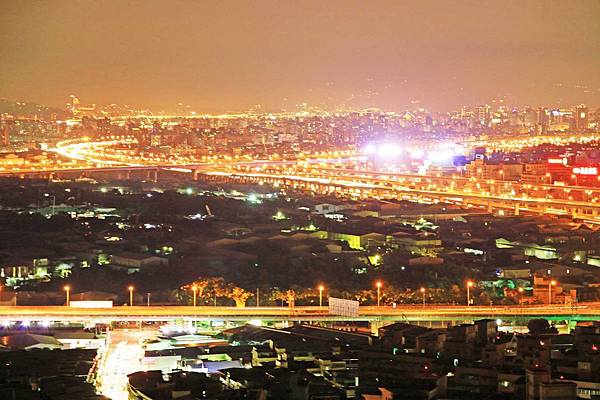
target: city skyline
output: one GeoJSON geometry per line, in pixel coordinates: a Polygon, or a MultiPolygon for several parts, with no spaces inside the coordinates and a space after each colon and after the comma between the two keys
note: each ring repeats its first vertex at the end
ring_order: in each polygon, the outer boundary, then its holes
{"type": "Polygon", "coordinates": [[[41,0],[4,3],[0,17],[0,361],[0,399],[43,400],[373,400],[422,399],[541,400],[600,399],[600,23],[600,1],[348,0],[251,1],[177,0],[41,0]]]}
{"type": "Polygon", "coordinates": [[[392,111],[421,107],[443,112],[463,105],[484,104],[503,97],[510,105],[570,106],[583,103],[595,108],[600,102],[600,80],[595,72],[600,66],[598,47],[599,27],[594,21],[600,10],[597,2],[507,4],[464,2],[456,4],[447,2],[405,3],[383,2],[376,7],[359,2],[318,4],[314,2],[284,3],[261,1],[254,5],[234,3],[146,2],[142,5],[132,2],[11,4],[3,14],[0,32],[4,62],[0,68],[2,97],[64,107],[67,96],[73,93],[90,102],[101,104],[124,103],[156,110],[174,111],[189,104],[189,109],[203,114],[246,110],[260,104],[265,111],[294,110],[304,103],[326,110],[375,107],[392,111]]]}

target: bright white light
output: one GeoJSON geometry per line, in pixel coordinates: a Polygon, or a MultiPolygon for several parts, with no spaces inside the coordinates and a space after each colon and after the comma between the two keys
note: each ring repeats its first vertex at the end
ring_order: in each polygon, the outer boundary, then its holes
{"type": "Polygon", "coordinates": [[[159,328],[159,329],[162,333],[166,335],[170,333],[171,330],[170,329],[168,325],[164,325],[159,328]]]}
{"type": "Polygon", "coordinates": [[[502,320],[500,319],[496,319],[496,323],[498,326],[502,325],[502,320]]]}
{"type": "Polygon", "coordinates": [[[262,326],[262,321],[257,319],[253,319],[248,322],[249,324],[255,326],[260,326],[258,327],[262,326]]]}
{"type": "Polygon", "coordinates": [[[41,325],[44,327],[49,327],[51,323],[49,323],[51,322],[47,320],[43,320],[42,322],[41,320],[41,325]]]}
{"type": "Polygon", "coordinates": [[[451,161],[454,155],[454,154],[453,150],[447,149],[442,149],[444,150],[440,150],[430,151],[428,154],[428,160],[436,164],[442,163],[446,163],[451,161]]]}
{"type": "Polygon", "coordinates": [[[453,152],[454,150],[455,155],[463,155],[465,154],[465,150],[464,146],[463,146],[459,144],[455,144],[453,147],[453,152]]]}
{"type": "Polygon", "coordinates": [[[11,321],[3,321],[2,324],[2,326],[6,328],[9,327],[10,327],[11,323],[11,321]]]}
{"type": "Polygon", "coordinates": [[[416,159],[420,159],[424,157],[424,151],[420,149],[415,149],[411,151],[411,158],[416,159]]]}
{"type": "Polygon", "coordinates": [[[373,154],[377,151],[377,147],[373,144],[369,144],[364,148],[364,152],[367,154],[373,154]]]}
{"type": "Polygon", "coordinates": [[[400,147],[394,144],[383,144],[379,146],[378,150],[378,154],[382,157],[386,158],[393,157],[399,155],[401,150],[400,147]]]}
{"type": "Polygon", "coordinates": [[[21,322],[21,326],[25,327],[29,327],[30,323],[30,321],[29,320],[25,320],[21,322]]]}

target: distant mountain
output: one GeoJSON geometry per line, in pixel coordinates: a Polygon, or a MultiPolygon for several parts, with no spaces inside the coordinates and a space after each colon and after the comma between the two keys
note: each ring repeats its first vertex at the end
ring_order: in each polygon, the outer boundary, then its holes
{"type": "Polygon", "coordinates": [[[28,102],[19,102],[6,99],[0,99],[0,114],[5,113],[17,116],[25,116],[30,117],[36,115],[39,117],[48,117],[52,114],[57,114],[58,118],[66,117],[70,115],[68,111],[59,108],[46,106],[39,104],[28,102]]]}

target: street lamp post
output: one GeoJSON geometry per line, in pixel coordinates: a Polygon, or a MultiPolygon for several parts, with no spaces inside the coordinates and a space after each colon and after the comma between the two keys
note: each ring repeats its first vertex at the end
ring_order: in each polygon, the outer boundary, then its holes
{"type": "Polygon", "coordinates": [[[129,304],[131,308],[133,305],[133,292],[134,288],[133,286],[129,286],[128,288],[129,294],[129,304]]]}
{"type": "Polygon", "coordinates": [[[554,280],[550,280],[549,283],[548,290],[549,288],[548,297],[548,304],[552,304],[552,286],[554,286],[558,283],[554,280]]]}
{"type": "Polygon", "coordinates": [[[64,289],[66,293],[66,305],[67,307],[70,306],[70,286],[65,284],[64,289]]]}
{"type": "Polygon", "coordinates": [[[472,281],[468,281],[467,284],[467,306],[470,306],[471,302],[470,293],[470,288],[474,286],[474,282],[472,281]]]}
{"type": "Polygon", "coordinates": [[[193,307],[196,307],[197,303],[197,291],[198,287],[195,285],[192,286],[193,296],[193,307]]]}
{"type": "Polygon", "coordinates": [[[422,288],[421,286],[420,291],[422,295],[422,301],[424,307],[426,303],[425,292],[426,294],[426,290],[423,286],[422,288]]]}
{"type": "Polygon", "coordinates": [[[147,306],[150,307],[150,298],[151,294],[149,291],[147,294],[147,306]]]}
{"type": "Polygon", "coordinates": [[[324,289],[324,287],[323,285],[319,285],[318,289],[319,291],[319,307],[322,308],[322,297],[324,289]]]}
{"type": "Polygon", "coordinates": [[[381,293],[381,289],[382,285],[381,281],[377,281],[376,283],[377,291],[377,307],[380,307],[381,293]]]}

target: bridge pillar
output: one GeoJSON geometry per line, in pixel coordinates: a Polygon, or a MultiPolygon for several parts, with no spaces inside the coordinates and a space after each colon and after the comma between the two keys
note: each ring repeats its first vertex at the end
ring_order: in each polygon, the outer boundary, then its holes
{"type": "Polygon", "coordinates": [[[147,180],[151,180],[153,182],[158,182],[158,170],[148,170],[147,175],[147,180]]]}
{"type": "Polygon", "coordinates": [[[519,216],[520,214],[520,205],[519,203],[515,203],[514,208],[514,214],[515,216],[519,216]]]}
{"type": "Polygon", "coordinates": [[[370,326],[371,334],[378,336],[378,332],[379,328],[381,328],[385,326],[390,325],[394,323],[393,321],[388,321],[377,319],[378,320],[374,320],[370,321],[370,326]]]}
{"type": "Polygon", "coordinates": [[[197,169],[195,169],[192,171],[193,175],[193,179],[194,181],[198,181],[199,179],[199,174],[197,169]]]}
{"type": "Polygon", "coordinates": [[[487,210],[489,213],[493,213],[493,206],[491,202],[487,202],[487,210]]]}

